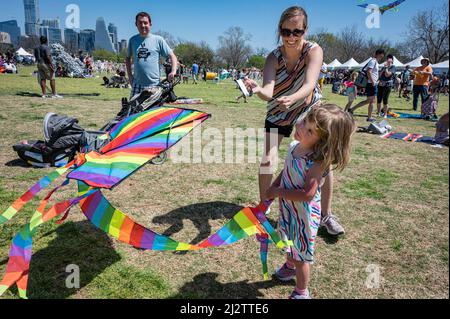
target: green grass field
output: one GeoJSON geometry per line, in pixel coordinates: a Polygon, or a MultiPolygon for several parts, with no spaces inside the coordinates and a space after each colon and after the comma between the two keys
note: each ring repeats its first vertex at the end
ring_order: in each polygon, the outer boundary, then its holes
{"type": "MultiPolygon", "coordinates": [[[[357,133],[354,140],[351,165],[343,172],[335,174],[334,211],[346,229],[346,235],[335,239],[321,231],[317,240],[316,261],[312,269],[310,289],[313,298],[449,298],[449,191],[449,148],[437,149],[425,144],[383,139],[369,134],[357,133]],[[378,268],[381,278],[378,286],[367,286],[372,270],[378,268]]],[[[86,220],[78,208],[74,208],[65,223],[59,226],[52,222],[42,225],[35,235],[29,282],[29,298],[286,298],[293,289],[294,282],[282,283],[273,279],[263,281],[259,258],[259,243],[252,237],[229,247],[183,253],[140,251],[119,242],[98,230],[86,220]],[[67,266],[73,264],[80,267],[80,289],[66,288],[67,266]]],[[[198,242],[219,229],[243,206],[256,203],[258,198],[258,164],[177,164],[170,161],[161,166],[147,165],[111,192],[104,191],[113,204],[147,227],[181,241],[198,242]]],[[[48,111],[78,117],[81,127],[97,129],[119,111],[121,98],[129,96],[129,90],[103,88],[101,79],[57,79],[58,92],[64,96],[64,100],[40,99],[36,78],[31,76],[33,67],[21,68],[19,75],[0,75],[0,212],[4,210],[36,181],[52,169],[35,169],[22,166],[11,146],[24,139],[42,138],[42,119],[48,111]]],[[[204,99],[206,104],[193,106],[212,114],[212,118],[204,123],[204,128],[217,128],[222,132],[227,128],[262,128],[266,105],[253,96],[247,104],[234,102],[238,92],[231,81],[218,84],[201,82],[196,86],[189,84],[176,86],[176,95],[204,99]]],[[[0,275],[4,274],[12,236],[29,220],[41,195],[12,220],[0,227],[0,275]]],[[[434,123],[422,120],[395,119],[388,121],[396,130],[434,136],[434,123]]],[[[272,245],[269,250],[268,265],[271,272],[283,262],[283,254],[272,245]]],[[[411,112],[412,103],[398,98],[394,93],[390,100],[393,111],[411,112]]],[[[331,94],[330,86],[325,86],[325,101],[344,107],[347,97],[331,94]]],[[[73,183],[54,196],[54,202],[77,194],[73,183]]],[[[448,97],[440,96],[439,115],[448,111],[448,97]]],[[[361,108],[356,117],[359,125],[365,125],[366,108],[361,108]]],[[[11,289],[1,298],[18,298],[17,290],[11,289]]],[[[275,225],[278,205],[274,205],[269,218],[275,225]]],[[[286,138],[280,153],[285,156],[289,142],[286,138]]]]}

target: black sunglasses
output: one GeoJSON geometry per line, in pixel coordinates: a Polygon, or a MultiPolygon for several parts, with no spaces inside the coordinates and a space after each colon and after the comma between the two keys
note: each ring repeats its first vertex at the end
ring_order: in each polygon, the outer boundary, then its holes
{"type": "Polygon", "coordinates": [[[297,29],[292,30],[283,28],[280,30],[280,34],[284,37],[289,37],[291,34],[296,37],[300,37],[304,35],[305,34],[305,30],[297,29]]]}

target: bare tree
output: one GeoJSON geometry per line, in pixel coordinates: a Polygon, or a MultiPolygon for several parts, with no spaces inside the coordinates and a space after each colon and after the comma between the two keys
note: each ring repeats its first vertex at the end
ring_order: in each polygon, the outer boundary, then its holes
{"type": "Polygon", "coordinates": [[[411,19],[407,33],[405,34],[406,40],[404,44],[418,48],[425,55],[430,58],[432,63],[436,63],[449,58],[449,11],[448,2],[443,2],[442,6],[431,10],[424,10],[419,12],[411,19]]]}
{"type": "Polygon", "coordinates": [[[246,62],[252,53],[252,50],[248,42],[251,38],[251,35],[245,34],[242,28],[238,27],[231,27],[221,36],[219,36],[219,41],[220,45],[216,53],[224,60],[228,67],[232,66],[238,68],[244,66],[246,62]]]}
{"type": "Polygon", "coordinates": [[[320,29],[319,31],[309,36],[309,40],[315,42],[320,45],[323,50],[324,54],[324,62],[328,63],[335,59],[338,55],[338,47],[339,39],[333,34],[329,32],[325,29],[320,29]]]}
{"type": "Polygon", "coordinates": [[[337,56],[336,56],[340,61],[344,62],[353,57],[356,61],[362,61],[367,58],[366,54],[364,49],[366,44],[364,37],[362,33],[357,31],[356,25],[350,27],[345,27],[338,35],[337,56]]]}
{"type": "Polygon", "coordinates": [[[173,35],[168,32],[161,30],[159,30],[155,32],[152,34],[158,35],[164,38],[167,43],[171,49],[173,49],[180,43],[179,38],[177,41],[173,35]]]}
{"type": "Polygon", "coordinates": [[[255,54],[260,56],[267,57],[270,52],[269,50],[263,47],[260,47],[255,50],[255,54]]]}

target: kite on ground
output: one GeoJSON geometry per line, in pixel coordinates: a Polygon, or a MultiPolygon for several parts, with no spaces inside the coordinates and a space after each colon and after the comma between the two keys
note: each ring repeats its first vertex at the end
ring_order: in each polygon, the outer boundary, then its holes
{"type": "Polygon", "coordinates": [[[51,191],[42,201],[30,220],[13,239],[5,275],[0,282],[0,296],[13,285],[17,285],[20,297],[27,298],[27,288],[29,267],[32,253],[32,237],[39,225],[56,217],[63,215],[58,224],[65,220],[72,206],[79,204],[85,216],[97,227],[120,241],[141,249],[166,251],[197,250],[210,247],[226,246],[248,237],[256,235],[261,244],[260,254],[263,268],[264,278],[268,278],[267,261],[267,253],[269,238],[281,249],[290,244],[282,241],[264,215],[270,203],[261,203],[258,207],[244,208],[219,230],[199,244],[191,244],[180,242],[159,234],[135,222],[124,213],[112,206],[102,193],[101,188],[112,189],[151,160],[171,147],[209,117],[209,114],[194,110],[171,107],[157,107],[145,112],[139,113],[124,119],[101,138],[111,140],[99,151],[91,151],[85,154],[78,154],[75,160],[56,170],[39,181],[9,207],[0,217],[0,225],[8,221],[28,202],[56,179],[71,169],[65,181],[51,191]],[[58,189],[69,184],[71,178],[78,181],[78,197],[58,203],[46,210],[47,205],[51,197],[58,189]]]}

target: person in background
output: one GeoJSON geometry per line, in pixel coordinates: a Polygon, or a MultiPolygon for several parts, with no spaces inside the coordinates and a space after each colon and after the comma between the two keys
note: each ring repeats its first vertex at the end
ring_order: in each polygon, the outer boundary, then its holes
{"type": "Polygon", "coordinates": [[[150,15],[145,12],[141,12],[136,15],[135,24],[140,33],[130,38],[128,48],[126,62],[126,68],[128,73],[128,77],[132,87],[130,98],[140,93],[144,90],[158,85],[160,82],[160,69],[159,60],[169,57],[171,62],[172,69],[168,76],[168,81],[173,81],[176,74],[176,70],[178,62],[176,57],[172,50],[161,36],[151,34],[152,21],[150,15]],[[132,62],[134,66],[134,70],[132,73],[132,62]]]}
{"type": "Polygon", "coordinates": [[[344,84],[347,88],[348,103],[347,104],[345,108],[345,111],[348,111],[355,100],[356,100],[358,92],[358,89],[356,85],[354,85],[354,83],[358,75],[358,72],[353,72],[349,81],[344,82],[344,84]]]}
{"type": "Polygon", "coordinates": [[[368,113],[367,122],[374,122],[375,120],[372,116],[373,109],[373,105],[375,101],[375,97],[377,96],[377,86],[379,77],[379,73],[378,68],[379,68],[379,64],[384,58],[386,52],[382,49],[378,49],[375,53],[375,57],[372,58],[362,71],[367,73],[367,84],[365,88],[367,99],[359,103],[352,108],[348,110],[352,115],[355,110],[365,105],[369,105],[368,109],[368,113]]]}
{"type": "Polygon", "coordinates": [[[192,65],[192,72],[191,70],[192,74],[193,84],[198,84],[198,80],[199,66],[196,62],[195,60],[194,63],[192,65]]]}
{"type": "Polygon", "coordinates": [[[393,55],[387,55],[387,60],[383,67],[381,71],[378,85],[377,102],[377,112],[379,116],[384,116],[385,119],[387,119],[388,113],[388,106],[389,96],[394,85],[395,78],[396,68],[393,64],[393,55]],[[381,102],[384,105],[383,114],[381,112],[381,102]]]}
{"type": "Polygon", "coordinates": [[[430,61],[427,57],[421,60],[421,67],[415,68],[413,72],[415,76],[414,80],[413,93],[413,110],[416,111],[418,110],[418,99],[420,94],[422,104],[427,99],[428,95],[428,88],[430,84],[430,78],[433,74],[433,70],[430,65],[430,61]]]}
{"type": "Polygon", "coordinates": [[[34,55],[36,59],[40,84],[42,92],[42,98],[47,98],[46,89],[46,81],[49,80],[50,82],[52,93],[52,98],[63,98],[59,95],[56,92],[55,69],[53,65],[50,49],[48,45],[48,39],[44,36],[40,36],[40,46],[34,49],[34,55]]]}
{"type": "Polygon", "coordinates": [[[405,97],[404,95],[404,91],[406,91],[408,85],[409,79],[409,77],[411,73],[409,65],[406,65],[405,68],[401,74],[401,84],[398,97],[401,98],[402,96],[405,97]]]}

